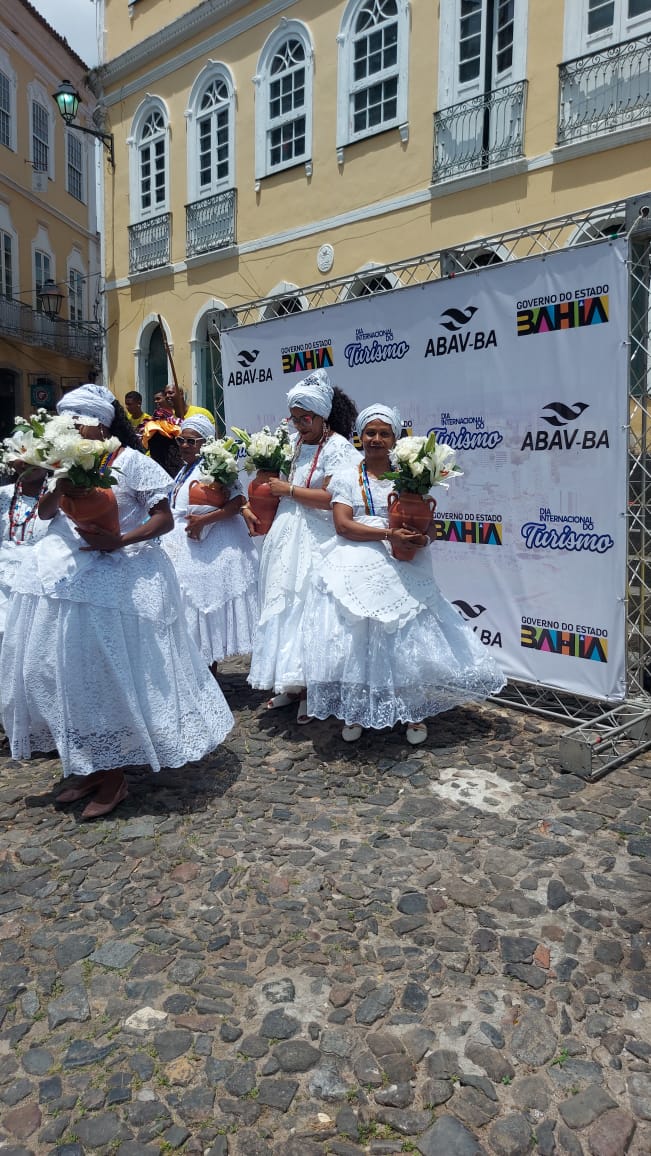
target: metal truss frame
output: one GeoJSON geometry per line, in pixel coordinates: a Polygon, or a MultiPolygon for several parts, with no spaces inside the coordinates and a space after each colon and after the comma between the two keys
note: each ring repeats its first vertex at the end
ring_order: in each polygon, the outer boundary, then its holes
{"type": "MultiPolygon", "coordinates": [[[[607,703],[537,684],[514,681],[493,701],[563,722],[574,727],[561,741],[560,755],[562,767],[592,782],[651,745],[651,443],[651,193],[607,203],[413,257],[299,288],[282,290],[282,306],[278,296],[268,296],[230,308],[221,329],[245,325],[288,312],[287,301],[294,296],[301,311],[318,309],[361,295],[397,291],[405,287],[460,275],[504,260],[518,260],[625,234],[629,241],[630,294],[629,299],[629,388],[626,641],[627,696],[623,703],[605,710],[607,703]]],[[[221,355],[212,359],[219,377],[213,383],[221,393],[221,355]]],[[[216,329],[209,337],[220,355],[220,332],[216,329]]]]}

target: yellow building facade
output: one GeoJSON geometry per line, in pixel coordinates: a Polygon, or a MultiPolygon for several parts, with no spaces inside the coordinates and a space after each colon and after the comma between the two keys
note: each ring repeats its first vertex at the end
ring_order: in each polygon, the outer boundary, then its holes
{"type": "MultiPolygon", "coordinates": [[[[161,324],[189,402],[211,406],[210,333],[237,320],[232,311],[259,300],[255,320],[305,308],[313,298],[300,290],[331,277],[341,282],[340,297],[377,292],[401,284],[400,271],[386,267],[419,254],[465,248],[461,269],[509,258],[513,253],[485,239],[550,218],[637,196],[651,185],[651,0],[262,0],[207,0],[197,5],[184,0],[105,0],[105,64],[100,72],[105,110],[115,137],[116,167],[105,188],[105,261],[109,381],[120,395],[136,387],[148,403],[168,376],[161,324]]],[[[596,234],[623,231],[625,214],[619,212],[595,225],[596,234]]]]}
{"type": "Polygon", "coordinates": [[[0,436],[12,431],[15,413],[27,413],[39,405],[52,408],[63,390],[86,379],[102,365],[100,246],[96,220],[95,147],[93,139],[65,126],[51,96],[63,78],[69,79],[86,99],[79,113],[89,116],[95,100],[84,86],[88,68],[26,0],[2,0],[0,20],[0,436]],[[43,298],[40,292],[47,283],[54,295],[43,298]],[[57,317],[47,315],[58,307],[57,317]]]}

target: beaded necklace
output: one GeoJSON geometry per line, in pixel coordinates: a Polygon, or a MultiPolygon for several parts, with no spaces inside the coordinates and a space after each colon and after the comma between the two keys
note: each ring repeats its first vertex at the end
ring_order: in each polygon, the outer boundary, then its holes
{"type": "Polygon", "coordinates": [[[369,481],[365,462],[363,461],[359,464],[358,471],[359,484],[362,494],[366,516],[375,516],[375,510],[374,503],[369,481]]]}
{"type": "Polygon", "coordinates": [[[172,508],[175,508],[177,496],[181,488],[187,479],[194,470],[198,463],[198,459],[182,467],[178,474],[176,475],[174,487],[172,493],[172,500],[171,502],[172,508]]]}
{"type": "MultiPolygon", "coordinates": [[[[327,435],[324,433],[319,443],[308,474],[304,487],[309,489],[311,481],[316,469],[322,449],[327,440],[327,435]]],[[[302,437],[299,437],[293,457],[290,469],[289,482],[292,483],[296,470],[298,459],[303,441],[302,437]]]]}
{"type": "Polygon", "coordinates": [[[34,522],[37,514],[39,501],[47,487],[47,478],[43,481],[38,495],[34,497],[33,505],[27,509],[22,518],[18,510],[19,503],[25,503],[25,497],[23,493],[22,483],[19,478],[15,485],[9,509],[9,539],[18,544],[25,543],[26,533],[31,538],[33,534],[34,522]],[[22,532],[18,538],[18,531],[22,532]]]}

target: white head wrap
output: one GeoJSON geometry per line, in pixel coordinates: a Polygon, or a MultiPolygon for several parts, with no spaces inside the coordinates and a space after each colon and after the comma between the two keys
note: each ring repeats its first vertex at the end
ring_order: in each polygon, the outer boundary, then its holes
{"type": "Polygon", "coordinates": [[[402,428],[401,416],[397,408],[391,408],[381,404],[373,404],[364,409],[358,416],[356,422],[356,430],[360,438],[366,425],[374,419],[380,420],[390,425],[396,438],[399,438],[402,428]]]}
{"type": "Polygon", "coordinates": [[[115,417],[114,396],[109,390],[102,386],[91,383],[87,383],[67,393],[57,402],[56,409],[59,414],[68,413],[93,418],[98,423],[110,428],[115,417]]]}
{"type": "Polygon", "coordinates": [[[331,413],[334,390],[330,382],[326,371],[321,368],[312,372],[289,390],[287,396],[289,408],[294,406],[305,409],[327,419],[331,413]]]}
{"type": "Polygon", "coordinates": [[[183,420],[180,427],[182,433],[191,429],[195,431],[205,439],[214,439],[215,435],[215,425],[206,415],[196,414],[183,420]]]}

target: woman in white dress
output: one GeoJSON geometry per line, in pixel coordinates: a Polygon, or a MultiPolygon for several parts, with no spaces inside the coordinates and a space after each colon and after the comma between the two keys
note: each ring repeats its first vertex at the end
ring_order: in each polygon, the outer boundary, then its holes
{"type": "Polygon", "coordinates": [[[45,489],[47,478],[46,471],[25,462],[19,458],[7,461],[14,469],[17,475],[14,482],[0,487],[0,639],[4,631],[7,609],[13,586],[14,576],[27,551],[48,530],[48,524],[38,518],[38,502],[45,489]]]}
{"type": "MultiPolygon", "coordinates": [[[[305,700],[305,676],[303,664],[302,619],[316,551],[333,533],[328,483],[335,470],[348,462],[358,461],[359,455],[350,441],[356,414],[354,403],[341,390],[332,386],[325,370],[317,370],[295,385],[287,394],[291,420],[298,431],[294,445],[294,456],[288,480],[272,479],[269,486],[280,499],[279,507],[262,549],[260,567],[260,614],[248,682],[256,689],[273,690],[274,694],[267,705],[270,710],[298,701],[298,723],[310,722],[305,700]]],[[[255,520],[248,506],[242,510],[249,526],[255,528],[255,520]]]]}
{"type": "Polygon", "coordinates": [[[222,508],[203,506],[201,512],[189,512],[191,482],[197,478],[197,468],[204,442],[215,437],[215,425],[207,416],[196,414],[184,420],[177,441],[183,464],[174,481],[171,498],[175,527],[163,540],[164,547],[172,561],[180,584],[189,632],[214,674],[216,665],[226,657],[251,653],[258,615],[258,551],[238,513],[245,500],[238,482],[230,487],[228,500],[222,508]]]}
{"type": "Polygon", "coordinates": [[[449,602],[442,596],[433,575],[429,535],[402,528],[388,528],[388,497],[394,483],[381,477],[391,469],[389,454],[402,428],[397,411],[378,404],[366,408],[356,421],[365,458],[356,467],[337,471],[330,485],[336,534],[323,548],[305,611],[302,634],[309,715],[324,719],[332,715],[344,721],[342,736],[346,741],[357,741],[365,728],[379,729],[407,722],[406,739],[414,746],[428,738],[423,720],[461,704],[481,700],[500,691],[505,682],[502,672],[449,602]],[[420,547],[413,561],[398,561],[392,557],[390,541],[420,547]]]}
{"type": "MultiPolygon", "coordinates": [[[[133,445],[134,435],[121,407],[106,388],[87,384],[65,395],[56,409],[76,415],[78,428],[86,438],[118,437],[122,444],[110,465],[119,480],[114,488],[120,520],[120,533],[81,531],[60,511],[48,534],[34,546],[16,577],[0,660],[0,690],[4,726],[14,758],[29,759],[33,750],[58,750],[65,777],[74,774],[84,777],[57,797],[63,803],[95,794],[81,816],[90,819],[109,812],[128,795],[124,767],[148,764],[155,772],[164,767],[180,767],[213,751],[233,726],[232,714],[187,630],[178,584],[172,565],[157,540],[174,526],[168,496],[170,476],[133,445]]],[[[41,500],[40,512],[46,519],[58,511],[60,495],[67,483],[60,484],[41,500]]]]}

